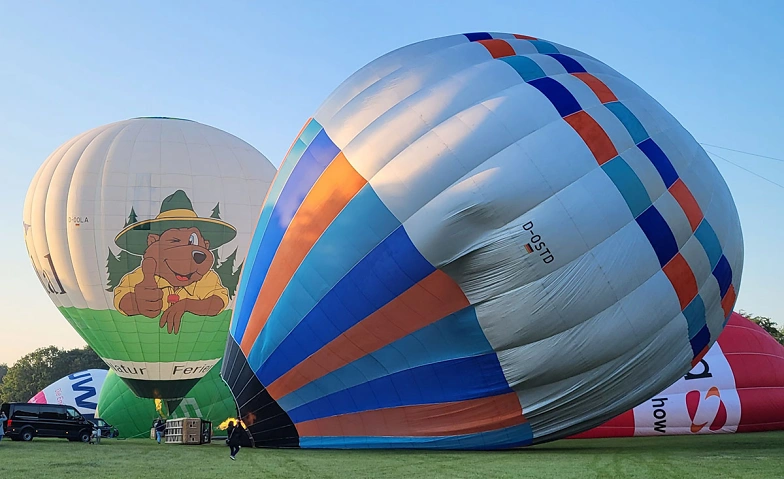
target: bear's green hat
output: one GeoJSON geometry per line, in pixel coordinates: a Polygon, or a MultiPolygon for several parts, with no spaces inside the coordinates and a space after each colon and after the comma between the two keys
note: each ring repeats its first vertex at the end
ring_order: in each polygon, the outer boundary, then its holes
{"type": "Polygon", "coordinates": [[[137,255],[143,255],[148,245],[147,238],[149,234],[161,235],[164,231],[174,228],[187,228],[194,227],[199,229],[203,238],[209,242],[209,249],[213,250],[233,240],[237,233],[235,228],[229,224],[217,218],[206,218],[198,217],[194,210],[190,200],[184,191],[178,190],[162,201],[160,212],[154,219],[146,220],[129,225],[118,234],[115,239],[116,245],[122,249],[137,255]]]}

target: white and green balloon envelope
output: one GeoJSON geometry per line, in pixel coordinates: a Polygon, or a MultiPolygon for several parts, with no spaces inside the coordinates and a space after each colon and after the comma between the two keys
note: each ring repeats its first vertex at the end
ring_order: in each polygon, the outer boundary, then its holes
{"type": "Polygon", "coordinates": [[[62,144],[40,167],[29,188],[24,207],[24,237],[30,257],[45,291],[68,321],[109,366],[140,398],[179,399],[215,366],[223,354],[238,281],[260,208],[276,170],[262,154],[245,142],[221,130],[192,121],[168,118],[135,118],[92,129],[62,144]]]}
{"type": "MultiPolygon", "coordinates": [[[[156,401],[137,397],[133,393],[113,371],[108,373],[98,401],[97,410],[98,416],[119,430],[119,437],[124,438],[145,437],[149,435],[152,422],[159,417],[162,412],[157,409],[156,401]]],[[[228,387],[220,377],[218,366],[214,368],[189,391],[176,409],[170,412],[166,419],[189,417],[211,421],[212,425],[213,435],[226,435],[220,428],[225,419],[236,417],[237,413],[233,397],[228,387]]]]}

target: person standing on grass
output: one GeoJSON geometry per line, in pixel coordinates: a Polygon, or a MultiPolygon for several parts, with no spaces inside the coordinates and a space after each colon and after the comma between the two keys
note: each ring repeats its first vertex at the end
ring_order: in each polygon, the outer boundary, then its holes
{"type": "Polygon", "coordinates": [[[94,426],[91,437],[90,444],[97,443],[95,444],[100,444],[101,434],[101,429],[96,426],[94,426]]]}
{"type": "Polygon", "coordinates": [[[158,444],[160,444],[165,432],[166,426],[165,422],[160,418],[158,418],[155,425],[156,435],[157,440],[158,444]]]}
{"type": "Polygon", "coordinates": [[[4,435],[4,423],[7,419],[7,417],[4,412],[0,412],[0,441],[1,441],[4,435]]]}
{"type": "Polygon", "coordinates": [[[227,430],[228,432],[228,437],[227,442],[230,448],[230,457],[233,461],[236,459],[235,455],[239,452],[242,435],[245,431],[240,421],[235,427],[234,422],[230,422],[227,430]]]}

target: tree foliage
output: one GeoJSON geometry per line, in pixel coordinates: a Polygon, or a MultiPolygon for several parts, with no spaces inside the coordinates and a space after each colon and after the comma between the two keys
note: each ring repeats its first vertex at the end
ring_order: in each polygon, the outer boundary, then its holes
{"type": "Polygon", "coordinates": [[[8,365],[5,363],[0,363],[0,387],[1,387],[3,380],[3,379],[6,374],[8,370],[8,365]]]}
{"type": "Polygon", "coordinates": [[[89,346],[67,350],[52,346],[40,348],[21,358],[8,369],[0,385],[0,402],[26,402],[38,392],[57,380],[67,375],[87,369],[109,369],[106,365],[89,346]]]}
{"type": "Polygon", "coordinates": [[[742,310],[738,313],[745,318],[755,323],[761,327],[780,343],[784,346],[784,327],[779,327],[771,318],[767,317],[754,315],[742,310]]]}

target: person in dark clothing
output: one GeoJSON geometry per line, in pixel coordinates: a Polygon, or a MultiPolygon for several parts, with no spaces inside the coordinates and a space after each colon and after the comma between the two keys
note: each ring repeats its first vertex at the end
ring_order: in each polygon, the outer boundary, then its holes
{"type": "Polygon", "coordinates": [[[235,426],[233,422],[230,422],[228,428],[227,427],[228,437],[227,442],[230,448],[230,458],[234,461],[236,455],[240,449],[241,439],[243,434],[245,434],[245,430],[243,427],[241,422],[235,426]]]}
{"type": "Polygon", "coordinates": [[[158,418],[155,424],[156,437],[158,444],[160,444],[165,432],[166,427],[166,423],[160,418],[158,418]]]}

